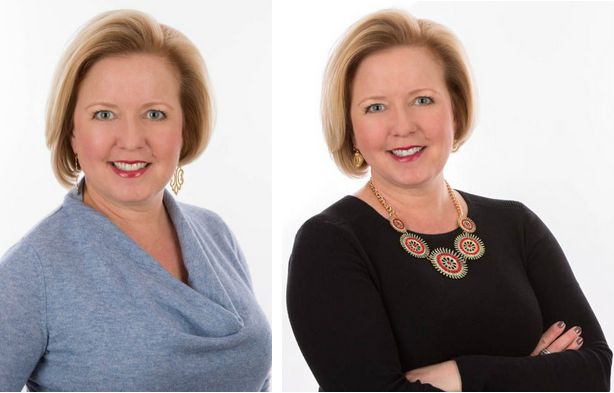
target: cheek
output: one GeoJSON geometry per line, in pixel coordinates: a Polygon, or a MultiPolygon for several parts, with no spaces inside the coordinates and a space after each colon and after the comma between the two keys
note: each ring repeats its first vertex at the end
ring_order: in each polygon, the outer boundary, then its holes
{"type": "Polygon", "coordinates": [[[449,110],[441,110],[423,119],[422,124],[424,124],[424,129],[430,131],[430,138],[438,140],[441,143],[445,145],[452,145],[454,137],[454,119],[449,110]]]}
{"type": "Polygon", "coordinates": [[[81,160],[85,160],[103,158],[107,157],[114,143],[114,138],[109,130],[97,129],[96,125],[92,125],[85,122],[75,119],[75,128],[72,142],[73,144],[73,150],[79,154],[81,160]]]}
{"type": "Polygon", "coordinates": [[[173,161],[178,161],[182,145],[182,124],[168,124],[168,126],[160,129],[155,138],[152,137],[151,144],[155,152],[156,151],[158,156],[166,158],[173,161]]]}
{"type": "Polygon", "coordinates": [[[385,141],[385,134],[383,131],[384,127],[381,123],[381,119],[370,118],[365,116],[356,116],[352,115],[351,117],[354,134],[354,142],[357,148],[365,150],[372,146],[377,146],[382,145],[385,141]]]}

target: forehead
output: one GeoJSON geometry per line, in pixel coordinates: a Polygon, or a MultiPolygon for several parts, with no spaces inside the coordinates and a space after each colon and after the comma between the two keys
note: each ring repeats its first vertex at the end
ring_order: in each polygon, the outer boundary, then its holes
{"type": "Polygon", "coordinates": [[[147,99],[155,97],[163,98],[179,94],[179,73],[164,57],[148,54],[129,54],[104,57],[96,62],[88,71],[85,77],[80,84],[78,94],[79,98],[90,98],[110,100],[117,102],[147,99]]]}
{"type": "Polygon", "coordinates": [[[439,91],[446,88],[445,84],[443,68],[441,64],[429,49],[423,47],[407,46],[400,46],[374,52],[362,60],[356,71],[352,85],[352,90],[355,95],[372,94],[393,94],[411,91],[417,89],[427,88],[439,91]]]}

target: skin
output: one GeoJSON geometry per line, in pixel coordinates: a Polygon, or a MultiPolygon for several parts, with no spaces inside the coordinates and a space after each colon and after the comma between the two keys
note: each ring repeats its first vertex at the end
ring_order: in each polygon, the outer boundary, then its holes
{"type": "MultiPolygon", "coordinates": [[[[375,52],[363,60],[358,66],[352,85],[350,115],[354,132],[353,138],[354,144],[370,166],[373,182],[401,219],[415,232],[427,234],[446,233],[457,228],[457,213],[450,199],[444,181],[443,170],[453,147],[455,132],[452,105],[441,65],[428,49],[419,47],[401,46],[375,52]],[[393,157],[390,150],[409,146],[426,146],[419,159],[409,162],[400,162],[393,157]]],[[[457,364],[453,359],[407,371],[405,377],[412,382],[419,380],[447,391],[462,391],[462,383],[457,364]]],[[[544,333],[530,356],[536,356],[544,347],[554,353],[569,349],[576,350],[581,346],[580,333],[573,328],[565,332],[565,326],[555,324],[544,333]]],[[[366,185],[355,194],[387,219],[389,215],[366,185]]],[[[460,194],[455,193],[465,213],[469,209],[460,194]]]]}
{"type": "Polygon", "coordinates": [[[179,243],[175,230],[163,204],[163,191],[178,164],[182,143],[183,114],[180,103],[179,76],[175,68],[163,58],[147,54],[130,54],[126,55],[105,57],[92,66],[79,87],[74,115],[74,128],[71,142],[73,150],[77,155],[86,180],[84,203],[106,216],[174,276],[182,281],[187,282],[187,273],[182,261],[179,243]],[[113,161],[142,161],[151,163],[140,177],[124,178],[113,171],[113,161]]]}

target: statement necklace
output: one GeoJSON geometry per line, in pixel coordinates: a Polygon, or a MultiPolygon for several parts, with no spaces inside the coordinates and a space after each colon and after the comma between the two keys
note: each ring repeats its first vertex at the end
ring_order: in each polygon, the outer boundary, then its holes
{"type": "Polygon", "coordinates": [[[419,236],[409,231],[403,222],[375,187],[370,178],[368,185],[378,200],[388,213],[391,226],[397,231],[401,233],[400,243],[404,250],[416,258],[426,258],[431,262],[435,269],[448,278],[457,279],[465,277],[468,272],[466,260],[477,260],[485,254],[485,245],[479,237],[473,234],[477,228],[475,222],[464,215],[461,206],[449,184],[445,181],[446,187],[458,214],[457,223],[463,232],[455,238],[454,250],[447,248],[438,248],[431,251],[426,241],[419,236]]]}

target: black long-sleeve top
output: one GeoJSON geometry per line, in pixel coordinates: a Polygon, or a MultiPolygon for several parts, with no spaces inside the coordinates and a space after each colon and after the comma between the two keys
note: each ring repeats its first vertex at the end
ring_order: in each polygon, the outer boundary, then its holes
{"type": "MultiPolygon", "coordinates": [[[[544,223],[520,202],[496,200],[461,192],[468,205],[468,215],[477,225],[476,235],[484,241],[486,252],[480,259],[468,262],[468,275],[461,279],[450,279],[437,272],[428,260],[414,258],[401,247],[398,234],[388,221],[362,200],[347,196],[306,222],[298,232],[290,260],[287,290],[287,305],[291,324],[299,346],[322,391],[407,391],[440,390],[431,385],[407,381],[403,373],[413,369],[453,359],[458,363],[463,391],[609,391],[612,355],[598,322],[579,286],[559,245],[544,223]],[[545,330],[560,319],[569,327],[581,325],[584,342],[580,349],[533,357],[529,356],[545,330]]],[[[457,229],[450,233],[422,236],[431,248],[445,247],[453,249],[455,237],[462,231],[457,229]]]]}

